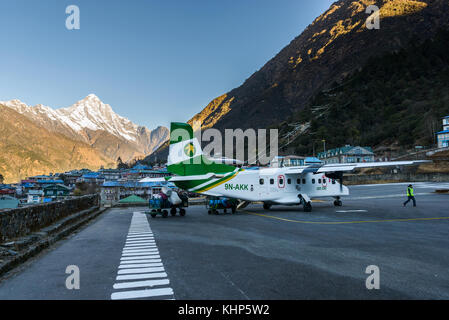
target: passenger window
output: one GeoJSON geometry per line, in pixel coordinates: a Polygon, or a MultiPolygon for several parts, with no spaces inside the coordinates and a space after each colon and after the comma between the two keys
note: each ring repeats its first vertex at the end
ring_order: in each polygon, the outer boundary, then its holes
{"type": "Polygon", "coordinates": [[[315,184],[315,179],[312,179],[312,184],[315,184]]]}
{"type": "Polygon", "coordinates": [[[334,179],[332,179],[332,184],[335,184],[336,183],[334,179]]]}
{"type": "Polygon", "coordinates": [[[259,181],[260,185],[264,185],[264,179],[260,179],[259,181]]]}
{"type": "Polygon", "coordinates": [[[283,186],[282,185],[284,184],[284,180],[282,179],[279,180],[279,185],[283,186]]]}
{"type": "Polygon", "coordinates": [[[301,179],[297,179],[297,184],[301,184],[301,179]]]}
{"type": "Polygon", "coordinates": [[[321,184],[322,182],[322,180],[320,179],[318,179],[318,184],[321,184]]]}
{"type": "Polygon", "coordinates": [[[291,184],[291,179],[288,179],[287,182],[289,184],[291,184]]]}
{"type": "Polygon", "coordinates": [[[302,184],[306,184],[306,179],[302,179],[302,184]]]}
{"type": "Polygon", "coordinates": [[[270,184],[274,185],[272,184],[274,184],[274,179],[270,179],[270,184]]]}

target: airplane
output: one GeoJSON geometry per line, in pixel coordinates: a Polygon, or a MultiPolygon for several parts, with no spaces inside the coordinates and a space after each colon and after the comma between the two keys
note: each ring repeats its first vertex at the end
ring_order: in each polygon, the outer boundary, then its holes
{"type": "Polygon", "coordinates": [[[429,161],[403,161],[362,163],[324,164],[316,158],[311,158],[302,166],[270,168],[241,168],[212,160],[203,154],[200,143],[194,136],[193,129],[188,123],[171,122],[169,154],[168,159],[167,170],[175,176],[160,178],[144,178],[141,182],[169,181],[175,184],[178,188],[192,192],[214,197],[225,197],[240,200],[238,209],[242,209],[252,202],[263,202],[263,208],[268,211],[272,205],[289,205],[293,206],[302,205],[304,212],[312,212],[312,199],[327,198],[334,198],[334,206],[342,206],[341,197],[349,195],[349,189],[343,185],[343,174],[362,168],[366,168],[413,165],[429,161]]]}

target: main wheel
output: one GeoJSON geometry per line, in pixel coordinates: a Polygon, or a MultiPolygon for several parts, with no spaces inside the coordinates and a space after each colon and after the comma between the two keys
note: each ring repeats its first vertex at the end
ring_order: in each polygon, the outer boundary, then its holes
{"type": "Polygon", "coordinates": [[[334,206],[338,207],[342,206],[342,201],[340,200],[335,200],[334,202],[334,206]]]}
{"type": "Polygon", "coordinates": [[[151,216],[152,218],[156,218],[156,213],[152,213],[151,216]]]}
{"type": "Polygon", "coordinates": [[[271,206],[271,205],[264,203],[263,206],[264,210],[270,210],[271,206]]]}
{"type": "Polygon", "coordinates": [[[168,211],[167,210],[163,210],[162,213],[163,218],[167,218],[168,216],[168,211]]]}
{"type": "Polygon", "coordinates": [[[227,213],[227,209],[224,209],[223,213],[224,212],[225,215],[227,213]]]}
{"type": "Polygon", "coordinates": [[[303,206],[304,208],[304,212],[311,212],[312,210],[312,206],[310,202],[308,202],[303,206]]]}
{"type": "Polygon", "coordinates": [[[180,214],[183,218],[186,214],[186,210],[182,208],[180,210],[180,214]]]}
{"type": "Polygon", "coordinates": [[[208,215],[211,215],[212,213],[212,211],[210,210],[208,210],[208,215]]]}
{"type": "Polygon", "coordinates": [[[172,216],[176,216],[176,208],[171,208],[170,213],[172,216]]]}
{"type": "Polygon", "coordinates": [[[234,205],[232,208],[232,214],[235,214],[237,209],[236,205],[235,207],[234,205]]]}

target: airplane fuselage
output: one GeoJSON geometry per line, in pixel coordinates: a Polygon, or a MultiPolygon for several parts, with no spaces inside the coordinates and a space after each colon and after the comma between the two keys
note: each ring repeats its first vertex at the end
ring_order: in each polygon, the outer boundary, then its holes
{"type": "Polygon", "coordinates": [[[218,178],[211,181],[204,185],[190,190],[191,191],[210,196],[221,196],[238,199],[246,201],[261,201],[265,203],[276,204],[296,205],[301,203],[301,197],[308,198],[337,197],[349,195],[349,191],[347,187],[342,185],[336,180],[328,178],[324,174],[304,173],[293,174],[287,172],[286,168],[265,168],[256,170],[247,169],[239,171],[229,176],[229,179],[218,178]]]}

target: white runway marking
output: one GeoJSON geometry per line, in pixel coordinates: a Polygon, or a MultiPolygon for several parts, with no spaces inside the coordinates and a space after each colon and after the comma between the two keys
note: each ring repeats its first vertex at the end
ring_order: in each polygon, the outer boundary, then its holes
{"type": "Polygon", "coordinates": [[[142,298],[153,297],[166,296],[173,295],[173,290],[170,288],[162,288],[160,289],[152,289],[140,290],[130,291],[118,292],[114,293],[111,295],[111,299],[131,299],[142,298]]]}
{"type": "Polygon", "coordinates": [[[146,273],[157,272],[161,272],[165,271],[163,267],[149,267],[147,268],[141,268],[123,269],[119,270],[118,273],[119,275],[126,274],[131,274],[146,273]]]}
{"type": "Polygon", "coordinates": [[[172,288],[168,287],[170,283],[161,260],[155,240],[146,216],[142,213],[134,211],[129,232],[122,253],[116,279],[117,283],[113,285],[114,292],[111,295],[111,299],[130,299],[145,298],[174,299],[174,294],[172,288]],[[140,290],[129,290],[134,288],[140,288],[140,290]]]}
{"type": "Polygon", "coordinates": [[[119,284],[114,284],[114,289],[123,289],[141,287],[150,287],[157,286],[166,285],[170,284],[168,279],[164,279],[162,280],[155,280],[139,281],[127,282],[119,284]]]}
{"type": "Polygon", "coordinates": [[[144,264],[128,264],[120,265],[119,268],[120,269],[139,268],[150,267],[160,267],[164,265],[161,263],[146,263],[144,264]]]}
{"type": "Polygon", "coordinates": [[[117,276],[116,280],[118,281],[123,280],[130,280],[147,279],[166,278],[168,274],[164,273],[149,273],[147,274],[143,274],[127,275],[123,275],[117,276]]]}
{"type": "Polygon", "coordinates": [[[338,210],[340,211],[336,211],[336,213],[350,213],[365,212],[369,212],[366,210],[338,210]]]}
{"type": "Polygon", "coordinates": [[[127,260],[121,261],[121,264],[133,264],[150,263],[156,263],[161,262],[161,259],[144,259],[142,260],[127,260]]]}
{"type": "Polygon", "coordinates": [[[157,255],[146,255],[148,256],[134,257],[123,257],[122,256],[121,261],[128,261],[144,259],[157,259],[161,258],[157,255]]]}

